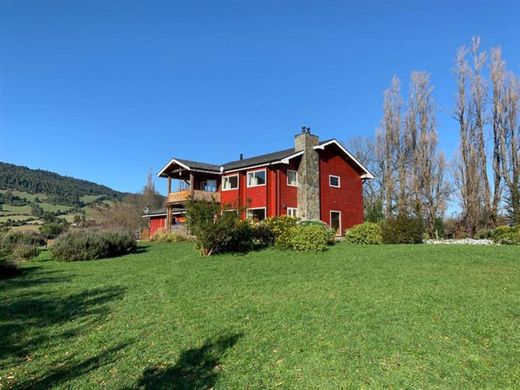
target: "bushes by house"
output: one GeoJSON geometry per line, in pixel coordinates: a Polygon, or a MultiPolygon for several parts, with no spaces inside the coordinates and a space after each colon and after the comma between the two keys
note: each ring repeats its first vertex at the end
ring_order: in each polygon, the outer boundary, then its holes
{"type": "Polygon", "coordinates": [[[293,217],[287,216],[279,216],[265,219],[261,224],[265,225],[272,233],[274,246],[279,249],[291,249],[291,241],[292,231],[297,225],[298,219],[293,217]]]}
{"type": "Polygon", "coordinates": [[[175,233],[161,232],[157,232],[150,240],[150,241],[155,242],[160,242],[173,243],[180,242],[189,241],[191,240],[188,236],[175,233]]]}
{"type": "Polygon", "coordinates": [[[318,252],[325,251],[334,241],[335,231],[323,223],[315,223],[315,221],[304,221],[305,223],[300,223],[295,227],[291,228],[290,232],[289,249],[305,252],[318,252]]]}
{"type": "Polygon", "coordinates": [[[381,226],[381,231],[383,243],[388,244],[415,244],[422,243],[425,230],[424,225],[422,220],[418,218],[405,215],[397,215],[399,216],[388,218],[381,226]]]}
{"type": "Polygon", "coordinates": [[[365,222],[365,223],[353,226],[352,228],[346,230],[345,235],[345,241],[355,244],[369,245],[373,245],[382,244],[383,242],[381,225],[379,223],[369,222],[365,222]]]}
{"type": "Polygon", "coordinates": [[[51,248],[51,252],[56,259],[66,261],[91,260],[118,256],[131,252],[136,246],[136,241],[134,236],[131,232],[115,230],[104,230],[81,229],[69,231],[63,234],[58,237],[51,248]]]}

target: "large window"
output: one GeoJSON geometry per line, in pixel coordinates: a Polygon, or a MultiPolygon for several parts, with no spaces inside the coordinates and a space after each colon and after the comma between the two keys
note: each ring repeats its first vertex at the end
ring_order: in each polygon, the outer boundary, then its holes
{"type": "Polygon", "coordinates": [[[223,191],[229,190],[238,189],[239,185],[238,175],[231,175],[229,176],[224,176],[223,178],[222,187],[223,191]]]}
{"type": "Polygon", "coordinates": [[[250,187],[261,186],[266,184],[266,170],[264,169],[262,170],[255,171],[249,172],[247,174],[247,186],[250,187]]]}
{"type": "Polygon", "coordinates": [[[330,187],[334,187],[339,188],[340,186],[340,178],[339,176],[331,175],[329,177],[329,183],[330,187]]]}
{"type": "Polygon", "coordinates": [[[293,170],[287,170],[287,185],[290,186],[297,186],[297,171],[293,170]]]}
{"type": "Polygon", "coordinates": [[[252,220],[255,224],[266,218],[266,209],[264,208],[250,208],[252,209],[247,209],[247,218],[252,220]]]}

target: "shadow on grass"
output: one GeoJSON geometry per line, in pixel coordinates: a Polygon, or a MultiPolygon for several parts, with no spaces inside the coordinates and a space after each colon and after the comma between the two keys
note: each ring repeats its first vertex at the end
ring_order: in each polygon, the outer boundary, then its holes
{"type": "Polygon", "coordinates": [[[35,389],[52,388],[94,370],[98,368],[116,361],[115,355],[121,350],[127,347],[131,343],[121,343],[98,354],[83,361],[74,362],[74,357],[68,358],[65,363],[58,363],[56,368],[51,369],[43,375],[32,378],[24,382],[18,383],[12,386],[13,389],[35,389]]]}
{"type": "Polygon", "coordinates": [[[203,347],[190,349],[182,352],[180,358],[174,366],[170,367],[162,367],[158,366],[146,369],[138,383],[138,388],[149,389],[208,389],[214,386],[221,369],[219,361],[226,351],[234,346],[243,335],[241,334],[236,334],[218,337],[215,341],[210,340],[206,341],[203,347]]]}
{"type": "Polygon", "coordinates": [[[22,363],[21,359],[31,355],[36,350],[54,344],[58,344],[77,335],[84,329],[103,318],[109,313],[108,302],[122,298],[125,289],[117,287],[98,288],[83,291],[78,293],[68,294],[62,290],[55,292],[31,288],[20,290],[19,287],[31,287],[54,282],[62,282],[67,279],[49,272],[32,271],[26,279],[10,280],[8,284],[13,288],[12,294],[6,295],[0,303],[0,368],[22,363]],[[55,327],[71,322],[70,329],[61,332],[55,327]]]}

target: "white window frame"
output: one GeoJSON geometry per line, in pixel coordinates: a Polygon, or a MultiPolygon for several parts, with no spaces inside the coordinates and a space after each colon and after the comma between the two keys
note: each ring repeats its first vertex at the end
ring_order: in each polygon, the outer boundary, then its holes
{"type": "Polygon", "coordinates": [[[296,207],[287,207],[287,216],[289,216],[297,218],[298,216],[298,208],[296,207]],[[294,209],[294,215],[292,215],[291,216],[290,211],[293,211],[294,209]]]}
{"type": "Polygon", "coordinates": [[[287,186],[296,187],[298,186],[298,174],[296,170],[288,169],[287,170],[287,186]],[[289,172],[294,172],[296,175],[296,183],[294,184],[290,184],[289,181],[289,172]]]}
{"type": "Polygon", "coordinates": [[[222,183],[222,191],[228,191],[235,190],[239,189],[240,185],[240,181],[239,174],[234,174],[232,175],[227,175],[223,176],[222,183]],[[237,177],[237,187],[235,188],[231,188],[225,189],[224,186],[224,179],[228,178],[231,177],[237,177]]]}
{"type": "Polygon", "coordinates": [[[267,219],[267,208],[265,207],[255,207],[251,208],[247,208],[246,211],[246,219],[253,219],[248,215],[250,210],[264,210],[264,219],[267,219]]]}
{"type": "Polygon", "coordinates": [[[337,210],[330,210],[329,215],[329,225],[332,229],[332,213],[338,213],[339,215],[339,233],[338,235],[336,231],[336,236],[342,236],[343,232],[342,227],[342,215],[341,211],[337,210]]]}
{"type": "Polygon", "coordinates": [[[248,171],[246,175],[246,184],[248,188],[265,186],[267,183],[267,169],[265,168],[256,170],[250,171],[248,171]],[[265,183],[263,184],[250,185],[249,182],[249,178],[250,174],[253,174],[257,172],[260,172],[263,171],[265,175],[265,183]]]}
{"type": "Polygon", "coordinates": [[[341,188],[341,180],[340,176],[334,175],[329,175],[329,186],[335,188],[341,188]],[[336,186],[331,184],[331,178],[333,178],[333,177],[338,179],[338,185],[336,186]]]}

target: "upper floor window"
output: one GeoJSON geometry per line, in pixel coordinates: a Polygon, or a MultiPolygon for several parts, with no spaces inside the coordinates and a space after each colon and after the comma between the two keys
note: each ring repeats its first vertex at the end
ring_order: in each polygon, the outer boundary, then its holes
{"type": "Polygon", "coordinates": [[[297,181],[297,171],[293,170],[287,170],[287,185],[290,186],[297,186],[298,182],[297,181]]]}
{"type": "Polygon", "coordinates": [[[222,190],[224,191],[229,190],[238,189],[239,185],[238,174],[236,175],[224,176],[222,182],[222,190]]]}
{"type": "Polygon", "coordinates": [[[266,170],[265,169],[246,173],[247,174],[247,187],[252,187],[265,185],[266,183],[266,170]]]}
{"type": "Polygon", "coordinates": [[[334,187],[339,188],[340,186],[340,177],[338,176],[333,175],[329,175],[329,183],[330,187],[334,187]]]}

